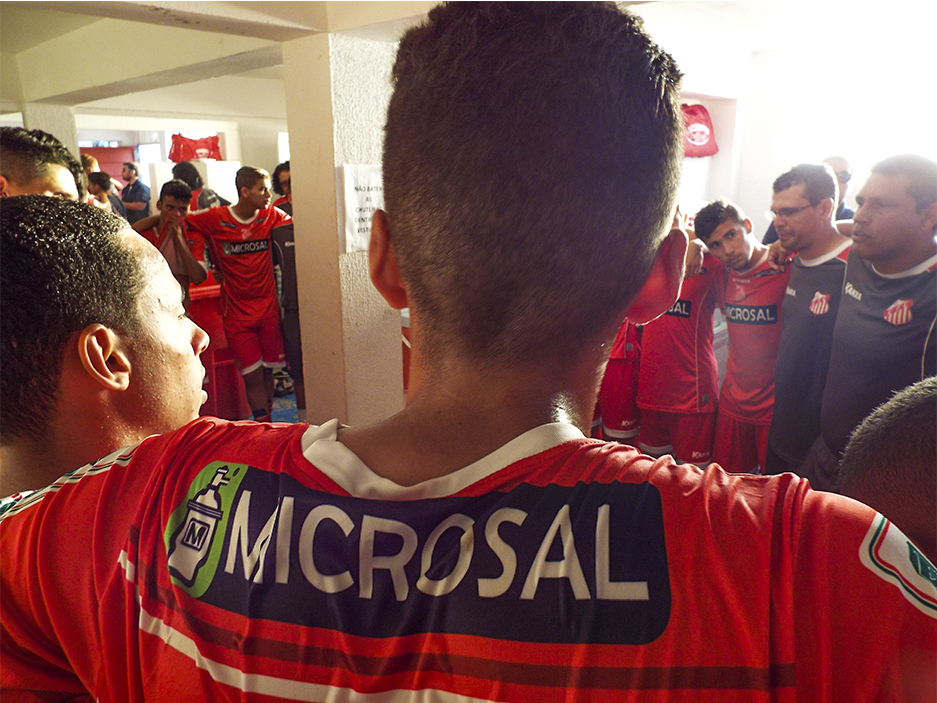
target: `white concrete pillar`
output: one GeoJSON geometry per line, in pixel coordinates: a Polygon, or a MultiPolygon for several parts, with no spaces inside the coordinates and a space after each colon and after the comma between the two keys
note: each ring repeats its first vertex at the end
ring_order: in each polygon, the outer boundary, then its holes
{"type": "Polygon", "coordinates": [[[71,107],[63,105],[40,103],[24,103],[23,110],[23,121],[26,129],[39,129],[49,133],[58,138],[77,158],[79,154],[77,132],[74,113],[71,107]]]}
{"type": "Polygon", "coordinates": [[[387,80],[393,55],[393,45],[337,35],[319,35],[288,42],[283,45],[287,116],[290,142],[298,285],[308,420],[317,424],[334,417],[355,426],[383,418],[403,408],[400,313],[389,308],[369,284],[366,253],[344,254],[340,249],[338,198],[336,191],[336,166],[347,163],[380,163],[382,125],[390,90],[387,80]]]}

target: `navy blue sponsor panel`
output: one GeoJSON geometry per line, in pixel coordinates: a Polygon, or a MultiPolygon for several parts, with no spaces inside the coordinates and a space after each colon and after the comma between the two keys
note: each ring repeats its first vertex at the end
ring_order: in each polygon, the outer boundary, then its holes
{"type": "Polygon", "coordinates": [[[270,249],[270,244],[269,239],[262,239],[258,240],[250,240],[239,242],[222,242],[222,252],[227,255],[234,255],[249,254],[266,251],[270,249]]]}
{"type": "Polygon", "coordinates": [[[692,300],[677,299],[671,307],[665,314],[681,318],[690,318],[692,310],[692,300]]]}
{"type": "Polygon", "coordinates": [[[662,635],[672,610],[660,491],[648,483],[578,484],[573,487],[523,485],[509,492],[476,497],[390,502],[338,496],[308,489],[287,476],[249,468],[231,504],[220,557],[201,600],[255,618],[326,628],[354,635],[388,637],[437,632],[550,643],[647,644],[662,635]]]}
{"type": "Polygon", "coordinates": [[[761,325],[770,325],[778,323],[778,307],[776,304],[761,306],[751,306],[726,304],[726,317],[727,321],[740,324],[761,325]]]}

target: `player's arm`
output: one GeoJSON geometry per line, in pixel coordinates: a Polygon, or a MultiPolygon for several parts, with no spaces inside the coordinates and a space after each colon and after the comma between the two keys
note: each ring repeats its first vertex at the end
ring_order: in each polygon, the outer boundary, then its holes
{"type": "Polygon", "coordinates": [[[794,556],[793,609],[798,685],[809,686],[812,679],[827,678],[830,682],[830,700],[900,703],[937,700],[937,570],[892,523],[867,506],[839,495],[804,489],[803,510],[794,533],[794,556]]]}
{"type": "MultiPolygon", "coordinates": [[[[136,232],[141,233],[158,225],[159,221],[159,215],[150,215],[130,225],[136,232]]],[[[124,203],[125,207],[129,203],[124,203]]]]}
{"type": "Polygon", "coordinates": [[[192,283],[197,285],[205,281],[207,277],[207,270],[205,266],[194,257],[186,240],[184,226],[180,224],[174,228],[173,235],[179,257],[186,271],[186,274],[192,283]]]}
{"type": "Polygon", "coordinates": [[[123,202],[125,207],[127,210],[140,211],[147,209],[149,204],[148,201],[128,201],[124,200],[123,202]]]}
{"type": "Polygon", "coordinates": [[[843,235],[851,238],[853,233],[854,221],[852,220],[839,220],[834,223],[839,233],[843,235]]]}
{"type": "Polygon", "coordinates": [[[768,245],[768,257],[767,261],[770,267],[776,270],[785,271],[795,253],[786,249],[781,244],[779,240],[777,240],[768,245]]]}

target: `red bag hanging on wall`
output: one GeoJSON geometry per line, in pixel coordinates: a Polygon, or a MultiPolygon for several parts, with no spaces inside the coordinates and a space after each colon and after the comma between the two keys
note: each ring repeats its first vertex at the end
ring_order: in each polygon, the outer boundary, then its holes
{"type": "Polygon", "coordinates": [[[681,106],[685,124],[685,133],[684,144],[686,157],[699,157],[715,155],[718,151],[718,147],[715,141],[712,123],[708,112],[702,104],[684,104],[681,106]]]}
{"type": "Polygon", "coordinates": [[[196,159],[210,159],[223,160],[220,150],[218,136],[213,136],[197,139],[186,138],[180,134],[172,134],[172,143],[168,157],[170,161],[176,162],[189,161],[196,159]]]}

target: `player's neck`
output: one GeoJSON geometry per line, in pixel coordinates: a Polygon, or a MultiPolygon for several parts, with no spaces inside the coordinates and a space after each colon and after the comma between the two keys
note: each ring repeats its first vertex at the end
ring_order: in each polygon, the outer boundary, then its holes
{"type": "Polygon", "coordinates": [[[232,211],[240,220],[250,220],[255,216],[259,209],[246,200],[240,200],[232,206],[232,211]]]}
{"type": "Polygon", "coordinates": [[[937,241],[932,237],[915,240],[911,238],[898,249],[878,258],[871,262],[876,272],[888,275],[900,274],[919,266],[929,259],[937,255],[937,241]]]}
{"type": "Polygon", "coordinates": [[[802,249],[798,254],[802,260],[809,260],[818,258],[830,253],[846,242],[849,238],[843,235],[830,223],[823,231],[813,238],[809,246],[802,249]]]}
{"type": "Polygon", "coordinates": [[[608,348],[608,344],[583,354],[582,361],[566,365],[555,363],[532,365],[519,364],[500,370],[472,361],[441,364],[427,370],[420,360],[418,351],[411,359],[411,372],[407,406],[399,414],[373,425],[343,430],[338,438],[376,473],[401,485],[411,485],[450,473],[479,460],[530,429],[553,422],[564,422],[579,427],[586,435],[591,425],[597,387],[608,348]]]}

